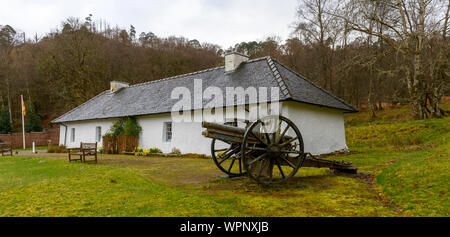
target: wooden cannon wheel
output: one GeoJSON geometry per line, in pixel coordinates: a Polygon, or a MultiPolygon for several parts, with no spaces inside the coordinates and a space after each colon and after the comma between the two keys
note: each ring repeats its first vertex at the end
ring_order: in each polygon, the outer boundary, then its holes
{"type": "MultiPolygon", "coordinates": [[[[213,139],[211,145],[211,150],[212,158],[217,167],[224,173],[231,177],[238,177],[246,175],[241,158],[240,151],[241,153],[241,143],[232,142],[228,141],[222,141],[217,139],[213,139]]],[[[243,126],[248,127],[248,121],[240,122],[236,121],[231,123],[226,123],[224,124],[236,127],[243,126]]]]}
{"type": "Polygon", "coordinates": [[[280,116],[268,116],[254,122],[246,131],[241,147],[241,154],[243,164],[248,176],[261,184],[277,184],[285,182],[294,176],[302,165],[305,159],[303,139],[299,130],[295,124],[287,118],[280,116]]]}

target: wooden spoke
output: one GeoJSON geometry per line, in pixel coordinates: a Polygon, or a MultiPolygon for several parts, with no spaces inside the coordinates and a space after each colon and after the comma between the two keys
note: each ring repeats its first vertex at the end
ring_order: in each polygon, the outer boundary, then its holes
{"type": "Polygon", "coordinates": [[[264,154],[253,160],[248,163],[249,167],[250,166],[254,163],[265,157],[266,157],[267,153],[264,153],[264,154]]]}
{"type": "Polygon", "coordinates": [[[277,165],[278,168],[284,180],[286,178],[284,173],[282,169],[278,159],[276,159],[277,165]]]}
{"type": "Polygon", "coordinates": [[[262,175],[261,174],[267,163],[267,160],[263,160],[264,164],[264,165],[261,166],[260,170],[259,170],[257,175],[257,179],[260,179],[258,178],[262,175]]]}
{"type": "Polygon", "coordinates": [[[262,144],[266,145],[268,145],[264,142],[258,137],[252,132],[254,131],[250,131],[250,133],[253,137],[257,139],[258,142],[262,144]]]}
{"type": "Polygon", "coordinates": [[[227,155],[230,151],[234,150],[233,149],[232,145],[231,147],[227,149],[221,154],[219,154],[219,158],[222,158],[226,156],[224,155],[227,155]]]}
{"type": "Polygon", "coordinates": [[[282,141],[282,140],[284,137],[287,131],[289,130],[290,126],[288,123],[286,127],[280,136],[279,141],[278,142],[282,141]]]}
{"type": "Polygon", "coordinates": [[[238,147],[235,147],[232,151],[223,156],[218,156],[222,158],[222,159],[219,163],[220,165],[225,161],[232,157],[232,155],[234,155],[237,151],[238,147]]]}
{"type": "Polygon", "coordinates": [[[236,159],[233,159],[231,164],[228,170],[229,174],[230,173],[232,168],[234,164],[236,159]]]}
{"type": "Polygon", "coordinates": [[[271,141],[268,133],[265,127],[264,123],[260,124],[262,125],[263,132],[267,141],[267,144],[271,144],[271,141]]]}
{"type": "Polygon", "coordinates": [[[289,153],[296,154],[303,154],[299,151],[293,150],[281,150],[282,153],[288,153],[291,154],[289,153]]]}
{"type": "Polygon", "coordinates": [[[271,183],[273,179],[273,162],[271,159],[269,162],[269,182],[271,183]]]}
{"type": "Polygon", "coordinates": [[[242,159],[239,159],[239,172],[242,173],[242,159]]]}
{"type": "Polygon", "coordinates": [[[294,165],[288,160],[283,157],[280,158],[283,159],[291,168],[296,169],[296,166],[294,165]]]}
{"type": "Polygon", "coordinates": [[[281,128],[282,124],[282,120],[280,118],[278,121],[278,125],[276,133],[275,132],[273,136],[273,140],[275,143],[279,143],[280,137],[281,128]]]}
{"type": "Polygon", "coordinates": [[[292,142],[300,138],[296,137],[294,138],[293,138],[285,142],[280,145],[282,147],[284,147],[288,145],[292,142]]]}
{"type": "Polygon", "coordinates": [[[220,165],[230,158],[231,156],[228,157],[220,161],[219,164],[220,165]]]}

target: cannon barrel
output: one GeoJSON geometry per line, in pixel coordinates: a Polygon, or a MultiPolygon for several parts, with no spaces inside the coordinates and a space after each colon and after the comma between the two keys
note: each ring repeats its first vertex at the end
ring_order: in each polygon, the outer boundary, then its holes
{"type": "MultiPolygon", "coordinates": [[[[207,130],[202,133],[205,137],[219,140],[230,143],[242,143],[246,130],[246,129],[233,126],[229,125],[224,125],[215,123],[203,122],[201,126],[207,129],[207,130]]],[[[251,143],[257,143],[256,139],[250,136],[249,141],[251,143]]]]}
{"type": "Polygon", "coordinates": [[[229,125],[217,124],[218,123],[203,122],[202,125],[202,127],[209,129],[218,131],[222,131],[233,134],[244,136],[246,131],[246,129],[245,128],[241,128],[229,125]]]}
{"type": "MultiPolygon", "coordinates": [[[[202,127],[206,128],[207,130],[203,132],[204,136],[209,138],[218,139],[223,141],[232,142],[242,143],[244,137],[247,130],[246,128],[241,128],[229,125],[217,124],[219,123],[202,122],[202,127]]],[[[253,143],[257,143],[263,139],[257,139],[253,136],[250,136],[247,142],[253,143]]],[[[260,138],[264,138],[264,135],[257,131],[253,131],[254,135],[260,138]]],[[[283,141],[287,141],[293,138],[289,136],[284,136],[283,141]]]]}

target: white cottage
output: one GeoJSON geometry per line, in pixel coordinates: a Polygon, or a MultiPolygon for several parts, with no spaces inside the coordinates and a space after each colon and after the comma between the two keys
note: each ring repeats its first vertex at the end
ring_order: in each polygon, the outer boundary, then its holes
{"type": "MultiPolygon", "coordinates": [[[[210,140],[202,136],[201,122],[187,122],[177,123],[172,120],[171,112],[173,107],[178,101],[171,99],[171,93],[175,88],[184,87],[194,92],[194,80],[202,79],[202,88],[217,87],[225,91],[226,87],[241,88],[270,88],[277,87],[280,91],[280,113],[294,122],[300,130],[304,141],[305,151],[314,154],[325,154],[347,149],[343,114],[357,112],[355,108],[341,99],[322,89],[289,68],[269,57],[250,60],[247,56],[234,52],[225,55],[225,66],[210,69],[160,80],[135,85],[119,82],[111,82],[111,89],[104,92],[56,119],[51,123],[60,124],[60,144],[69,147],[77,147],[82,142],[102,142],[102,137],[117,119],[128,116],[136,116],[143,130],[139,138],[139,145],[144,148],[158,147],[165,153],[170,153],[174,147],[185,153],[193,153],[210,155],[210,140]]],[[[251,103],[247,100],[244,106],[251,107],[251,103]]],[[[235,100],[234,106],[242,105],[235,100]]],[[[202,100],[203,106],[209,102],[202,100]]],[[[257,103],[267,103],[261,100],[257,103]]]]}

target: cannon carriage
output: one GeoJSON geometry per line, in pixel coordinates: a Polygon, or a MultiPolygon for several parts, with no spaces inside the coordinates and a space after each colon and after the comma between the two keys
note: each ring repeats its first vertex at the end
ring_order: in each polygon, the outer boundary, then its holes
{"type": "Polygon", "coordinates": [[[237,122],[222,124],[203,122],[202,126],[207,129],[203,133],[204,136],[212,139],[211,148],[211,153],[213,160],[219,169],[230,177],[236,177],[246,175],[260,184],[274,184],[286,182],[295,175],[300,168],[305,167],[316,167],[318,168],[327,167],[335,171],[349,173],[356,173],[357,169],[353,167],[351,162],[340,162],[321,159],[308,153],[305,153],[303,139],[299,129],[292,121],[282,116],[268,116],[257,120],[250,124],[247,120],[241,124],[237,122]]]}

